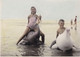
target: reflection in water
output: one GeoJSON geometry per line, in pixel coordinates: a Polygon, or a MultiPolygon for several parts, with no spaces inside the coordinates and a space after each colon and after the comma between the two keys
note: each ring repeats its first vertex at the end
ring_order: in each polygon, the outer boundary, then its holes
{"type": "Polygon", "coordinates": [[[68,52],[64,52],[60,50],[54,49],[50,49],[48,46],[44,45],[37,46],[35,45],[29,45],[31,46],[25,45],[20,45],[18,46],[19,52],[20,52],[22,56],[73,56],[73,51],[68,52]]]}
{"type": "Polygon", "coordinates": [[[52,56],[73,56],[73,51],[64,52],[56,49],[52,51],[52,56]]]}
{"type": "Polygon", "coordinates": [[[19,48],[19,52],[20,52],[22,56],[38,56],[43,55],[44,47],[44,45],[37,46],[35,45],[29,45],[31,46],[25,45],[26,46],[22,45],[18,45],[20,46],[17,48],[19,48]]]}

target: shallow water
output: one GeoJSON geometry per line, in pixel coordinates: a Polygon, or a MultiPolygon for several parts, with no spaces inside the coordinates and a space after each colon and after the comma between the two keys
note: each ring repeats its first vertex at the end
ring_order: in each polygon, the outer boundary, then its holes
{"type": "Polygon", "coordinates": [[[21,56],[79,56],[80,52],[80,50],[71,51],[67,52],[64,52],[60,50],[55,49],[51,49],[47,46],[46,45],[34,46],[27,46],[21,45],[17,48],[20,49],[18,51],[20,52],[21,56]]]}
{"type": "MultiPolygon", "coordinates": [[[[45,37],[45,45],[35,46],[37,45],[32,46],[34,45],[30,46],[26,45],[18,45],[17,47],[16,42],[17,42],[19,38],[22,34],[23,33],[25,28],[26,28],[26,22],[24,21],[20,21],[12,20],[14,21],[10,20],[12,21],[6,20],[2,20],[1,23],[2,21],[1,27],[2,31],[1,29],[1,56],[80,56],[80,26],[79,25],[80,23],[78,23],[77,30],[71,29],[71,35],[75,45],[79,48],[74,50],[75,51],[69,52],[63,52],[59,50],[55,49],[50,49],[49,47],[53,40],[54,41],[56,38],[56,32],[58,28],[58,24],[56,23],[40,24],[40,28],[42,31],[43,33],[44,31],[45,37]]],[[[68,24],[64,25],[67,27],[70,27],[70,25],[68,24]]]]}

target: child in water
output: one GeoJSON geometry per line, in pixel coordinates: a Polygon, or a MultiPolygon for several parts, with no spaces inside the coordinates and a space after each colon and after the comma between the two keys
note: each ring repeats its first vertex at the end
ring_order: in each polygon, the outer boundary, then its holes
{"type": "Polygon", "coordinates": [[[73,20],[71,20],[71,29],[73,29],[73,20]]]}
{"type": "MultiPolygon", "coordinates": [[[[36,13],[36,9],[33,5],[31,8],[31,13],[28,17],[28,24],[23,34],[20,38],[18,42],[16,43],[18,44],[30,31],[33,30],[37,33],[39,32],[39,25],[37,24],[39,24],[41,20],[41,16],[38,16],[36,13]]],[[[40,30],[40,36],[42,36],[42,41],[44,44],[44,35],[40,30]]]]}
{"type": "Polygon", "coordinates": [[[75,30],[77,30],[77,16],[75,16],[74,24],[75,26],[75,30]]]}
{"type": "MultiPolygon", "coordinates": [[[[66,22],[62,19],[60,19],[58,23],[60,27],[58,28],[56,38],[60,35],[58,34],[62,34],[65,30],[64,24],[66,24],[63,22],[66,22]]],[[[56,43],[56,39],[55,42],[54,40],[50,46],[50,48],[56,43]]]]}

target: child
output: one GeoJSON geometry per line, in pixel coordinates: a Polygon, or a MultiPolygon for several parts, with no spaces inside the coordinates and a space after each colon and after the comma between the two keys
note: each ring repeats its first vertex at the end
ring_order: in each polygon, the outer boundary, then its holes
{"type": "Polygon", "coordinates": [[[73,20],[71,20],[71,29],[73,29],[73,20]]]}
{"type": "Polygon", "coordinates": [[[75,18],[74,23],[77,24],[77,16],[75,16],[75,18]]]}
{"type": "MultiPolygon", "coordinates": [[[[40,15],[39,17],[36,13],[36,8],[32,6],[31,9],[31,15],[28,16],[28,23],[27,27],[24,32],[23,35],[22,35],[17,43],[18,44],[24,37],[25,36],[32,30],[34,30],[36,33],[34,36],[39,32],[39,25],[38,25],[40,22],[40,15]]],[[[43,38],[42,41],[44,44],[44,35],[40,30],[40,34],[42,37],[43,38]]]]}
{"type": "MultiPolygon", "coordinates": [[[[57,31],[56,39],[59,35],[60,34],[62,34],[65,30],[64,24],[64,20],[62,19],[60,19],[58,23],[60,27],[59,28],[57,31]]],[[[56,42],[56,40],[55,41],[54,40],[50,46],[50,49],[56,42]]]]}
{"type": "Polygon", "coordinates": [[[74,24],[75,26],[75,30],[77,30],[77,16],[75,16],[74,24]]]}

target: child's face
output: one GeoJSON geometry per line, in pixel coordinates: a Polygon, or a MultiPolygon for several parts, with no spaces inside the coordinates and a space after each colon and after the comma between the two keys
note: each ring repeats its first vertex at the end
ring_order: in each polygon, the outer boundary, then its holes
{"type": "Polygon", "coordinates": [[[63,21],[59,21],[59,25],[60,27],[64,27],[64,22],[63,21]]]}
{"type": "Polygon", "coordinates": [[[36,13],[36,9],[35,8],[31,8],[31,13],[34,14],[36,13]]]}

